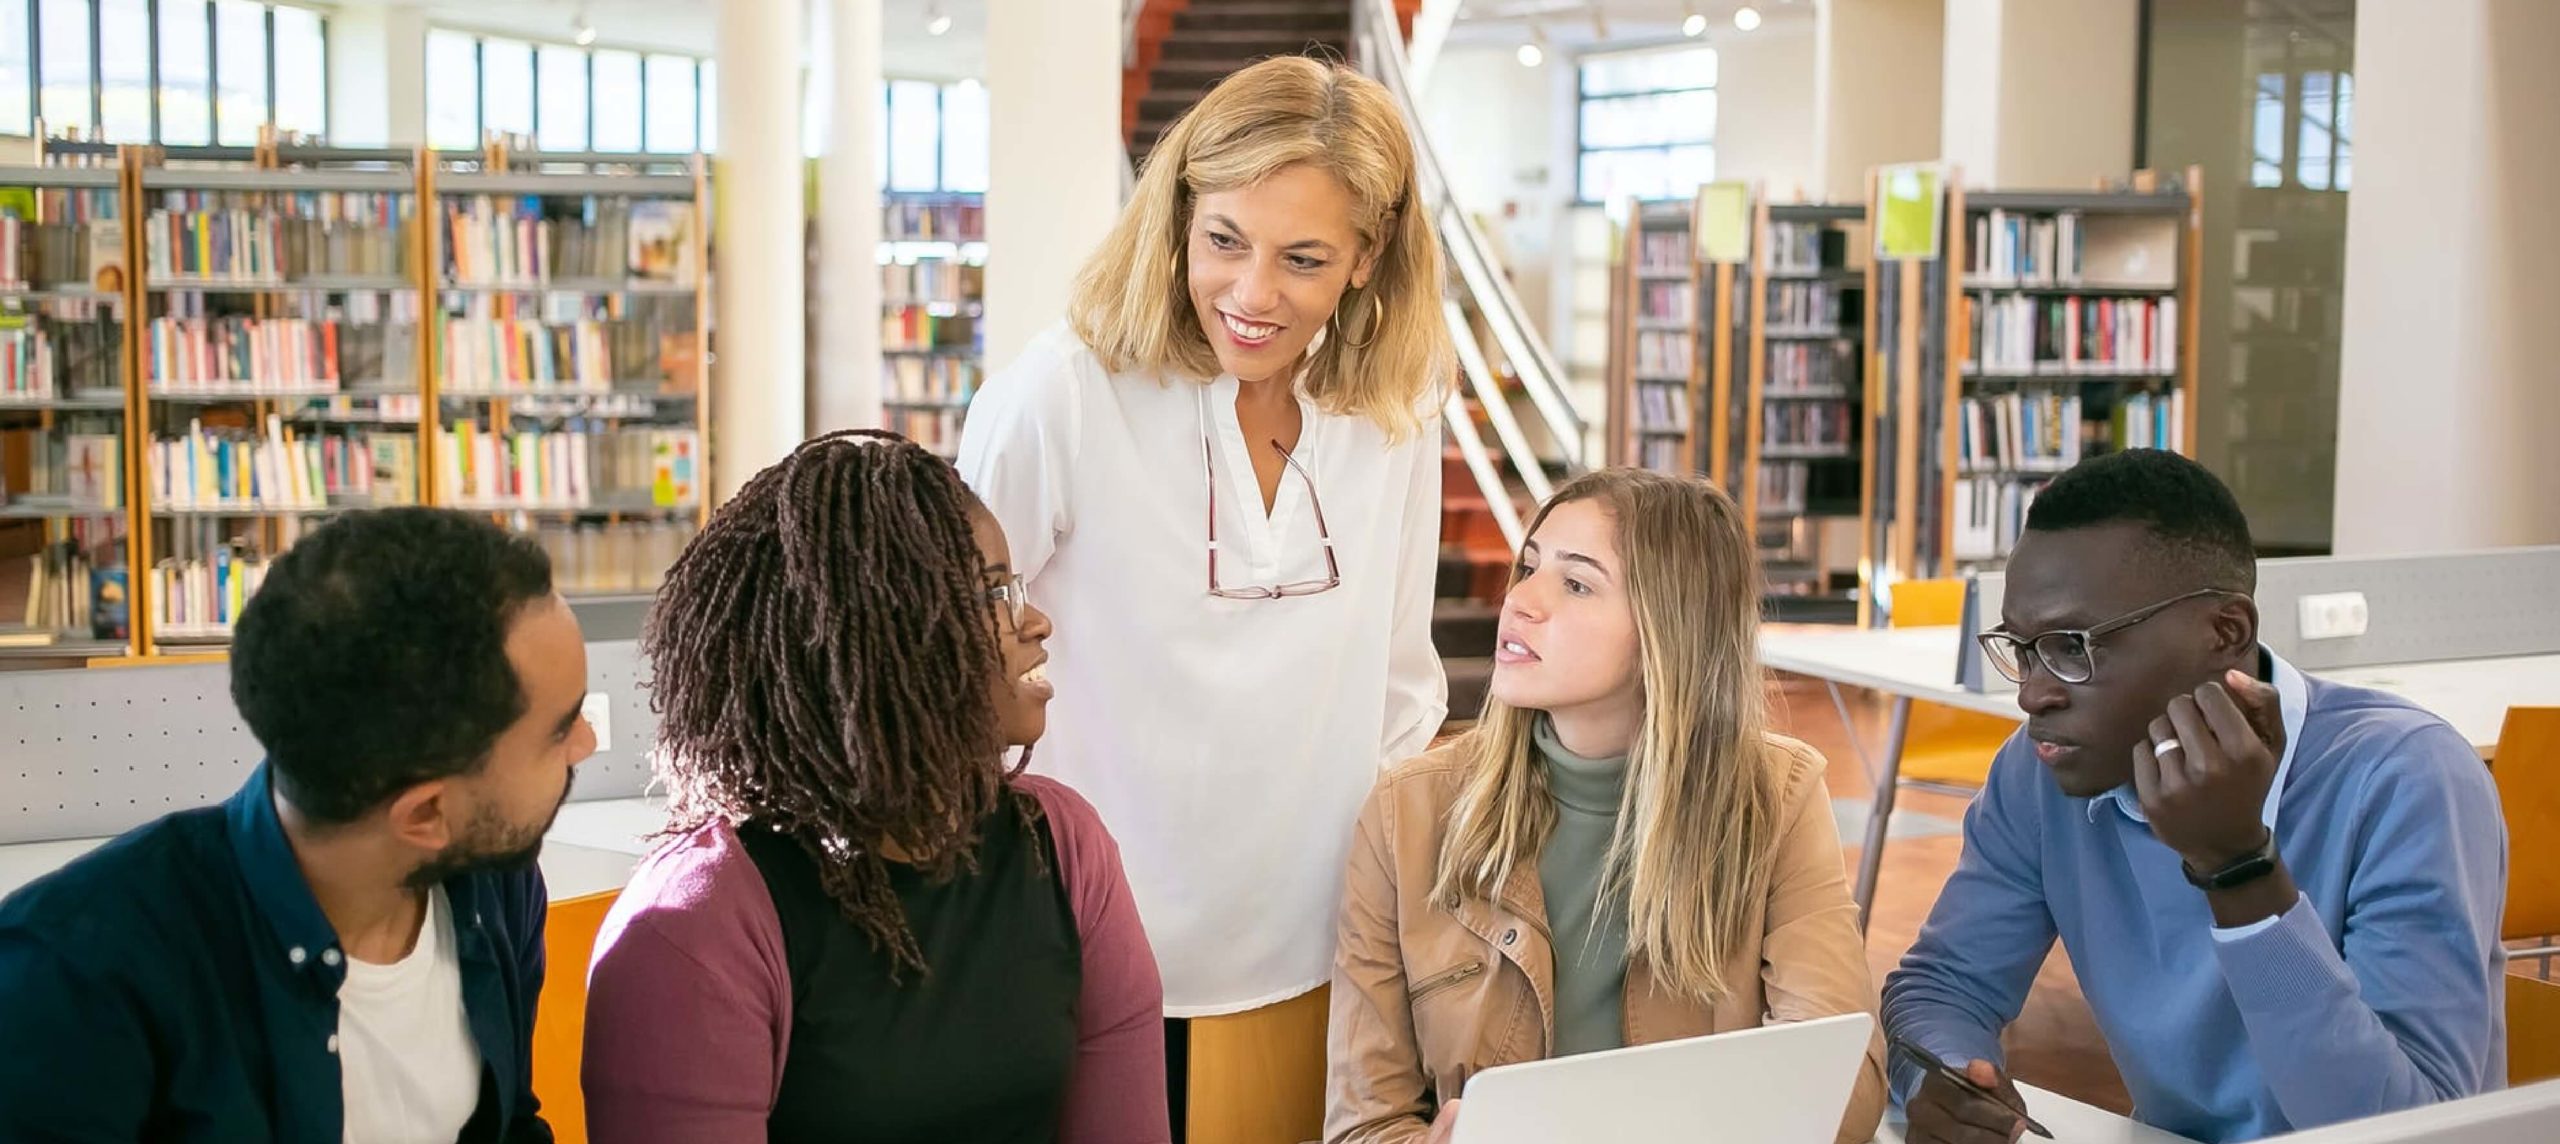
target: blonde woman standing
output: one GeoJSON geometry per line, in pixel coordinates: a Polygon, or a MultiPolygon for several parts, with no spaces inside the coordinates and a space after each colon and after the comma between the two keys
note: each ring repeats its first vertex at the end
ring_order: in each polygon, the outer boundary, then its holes
{"type": "Polygon", "coordinates": [[[1042,335],[973,400],[960,450],[960,471],[1002,522],[1032,598],[1058,621],[1047,670],[1060,698],[1033,765],[1084,792],[1115,834],[1164,982],[1178,1134],[1191,1020],[1296,1004],[1281,1021],[1309,1030],[1303,1062],[1273,1065],[1273,1077],[1223,1075],[1245,1091],[1281,1091],[1305,1105],[1309,1135],[1321,1072],[1321,988],[1328,979],[1342,858],[1359,802],[1384,764],[1423,750],[1445,718],[1446,683],[1429,635],[1440,513],[1440,400],[1454,360],[1441,314],[1442,262],[1417,185],[1412,145],[1385,89],[1342,67],[1290,56],[1257,63],[1219,83],[1161,140],[1116,228],[1080,274],[1067,323],[1042,335]]]}
{"type": "MultiPolygon", "coordinates": [[[[1755,650],[1759,593],[1752,541],[1733,502],[1705,481],[1623,469],[1589,474],[1560,488],[1533,523],[1503,607],[1489,701],[1479,730],[1384,775],[1362,811],[1349,860],[1331,1002],[1327,1142],[1365,1144],[1449,1139],[1467,1076],[1486,1067],[1873,1009],[1877,1005],[1824,782],[1825,759],[1805,745],[1768,732],[1755,650]]],[[[1856,1082],[1838,1140],[1867,1141],[1887,1100],[1880,1034],[1856,1082]]]]}

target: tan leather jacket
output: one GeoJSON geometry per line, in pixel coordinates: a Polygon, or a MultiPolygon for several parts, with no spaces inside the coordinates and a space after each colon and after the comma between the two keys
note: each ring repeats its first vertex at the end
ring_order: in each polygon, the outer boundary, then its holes
{"type": "MultiPolygon", "coordinates": [[[[1554,1029],[1552,961],[1543,893],[1534,862],[1515,872],[1497,903],[1468,898],[1453,912],[1428,900],[1448,814],[1465,777],[1473,741],[1464,738],[1399,766],[1381,778],[1360,814],[1349,860],[1330,997],[1326,1144],[1381,1144],[1422,1139],[1432,1110],[1461,1094],[1467,1077],[1486,1068],[1547,1057],[1554,1029]]],[[[1713,1007],[1654,988],[1640,956],[1628,962],[1623,1017],[1626,1044],[1642,1044],[1861,1010],[1875,1012],[1877,1001],[1823,779],[1824,757],[1800,742],[1773,735],[1766,738],[1768,764],[1784,774],[1778,852],[1755,947],[1738,951],[1725,972],[1733,993],[1713,1007]]],[[[1844,1144],[1871,1139],[1887,1099],[1881,1032],[1870,1047],[1837,1138],[1844,1144]]]]}

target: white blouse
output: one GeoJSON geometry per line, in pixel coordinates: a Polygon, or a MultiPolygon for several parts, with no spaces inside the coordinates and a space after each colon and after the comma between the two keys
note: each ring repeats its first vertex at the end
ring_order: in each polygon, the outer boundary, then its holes
{"type": "Polygon", "coordinates": [[[1031,768],[1068,782],[1095,804],[1116,839],[1163,978],[1169,1017],[1213,1016],[1252,1009],[1305,993],[1329,979],[1342,874],[1355,815],[1381,767],[1425,750],[1446,716],[1446,682],[1429,631],[1439,542],[1441,435],[1436,416],[1397,445],[1367,419],[1324,414],[1302,395],[1303,429],[1294,456],[1314,484],[1287,469],[1267,515],[1248,451],[1234,408],[1239,382],[1230,374],[1204,384],[1110,371],[1062,325],[1043,334],[972,399],[959,452],[959,471],[1000,520],[1033,602],[1054,619],[1048,674],[1057,691],[1031,768]],[[1210,482],[1215,481],[1221,589],[1320,581],[1328,575],[1314,509],[1320,505],[1339,565],[1340,585],[1319,595],[1237,600],[1208,594],[1210,482]]]}

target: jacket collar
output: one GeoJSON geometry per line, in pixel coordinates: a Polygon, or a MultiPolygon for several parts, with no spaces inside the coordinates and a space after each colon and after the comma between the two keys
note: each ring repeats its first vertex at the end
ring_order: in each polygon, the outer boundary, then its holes
{"type": "Polygon", "coordinates": [[[303,875],[276,812],[271,763],[262,761],[243,787],[224,804],[227,832],[250,901],[276,938],[276,947],[267,954],[283,960],[293,975],[313,980],[333,995],[345,979],[344,957],[337,934],[317,903],[303,875]]]}

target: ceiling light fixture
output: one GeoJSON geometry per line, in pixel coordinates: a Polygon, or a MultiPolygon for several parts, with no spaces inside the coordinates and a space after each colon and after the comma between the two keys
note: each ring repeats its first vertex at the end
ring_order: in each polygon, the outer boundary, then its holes
{"type": "Polygon", "coordinates": [[[1517,50],[1516,57],[1521,66],[1529,68],[1539,67],[1543,61],[1544,53],[1538,43],[1522,43],[1517,50]]]}
{"type": "Polygon", "coordinates": [[[597,38],[597,30],[585,6],[581,5],[573,17],[571,27],[575,43],[581,47],[593,45],[597,38]]]}
{"type": "Polygon", "coordinates": [[[1693,12],[1684,19],[1681,28],[1684,36],[1694,38],[1701,36],[1705,31],[1707,24],[1707,18],[1693,12]]]}
{"type": "Polygon", "coordinates": [[[1762,22],[1761,13],[1754,7],[1746,5],[1735,12],[1733,22],[1740,31],[1749,32],[1758,28],[1762,22]]]}
{"type": "Polygon", "coordinates": [[[939,37],[945,35],[952,27],[952,20],[941,8],[939,2],[928,6],[927,10],[926,31],[929,36],[939,37]]]}

